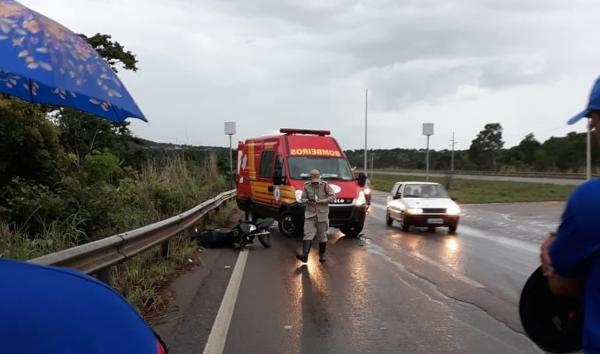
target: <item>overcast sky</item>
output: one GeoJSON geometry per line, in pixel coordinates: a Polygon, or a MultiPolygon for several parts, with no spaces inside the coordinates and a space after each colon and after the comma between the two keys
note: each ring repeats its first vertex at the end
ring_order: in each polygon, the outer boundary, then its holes
{"type": "Polygon", "coordinates": [[[22,0],[24,4],[60,22],[71,30],[90,35],[98,32],[107,33],[137,55],[140,71],[133,73],[120,72],[120,76],[151,123],[132,120],[132,130],[138,136],[156,141],[200,145],[225,145],[229,142],[223,134],[223,121],[234,120],[238,125],[237,140],[272,132],[284,127],[330,129],[344,148],[363,148],[365,87],[369,89],[369,146],[375,148],[418,148],[426,145],[420,129],[423,122],[434,122],[436,131],[430,143],[434,149],[446,149],[455,130],[458,149],[466,149],[479,130],[488,122],[501,122],[507,147],[516,144],[530,131],[540,140],[565,135],[569,130],[584,131],[584,122],[569,128],[564,122],[585,107],[591,85],[600,72],[600,0],[464,0],[458,1],[402,0],[230,0],[226,1],[162,0],[22,0]]]}

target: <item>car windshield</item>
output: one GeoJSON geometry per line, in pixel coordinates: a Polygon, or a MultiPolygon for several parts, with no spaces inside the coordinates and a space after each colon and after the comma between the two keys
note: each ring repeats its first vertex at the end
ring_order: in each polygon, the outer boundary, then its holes
{"type": "Polygon", "coordinates": [[[404,189],[403,197],[408,198],[449,198],[448,194],[442,185],[436,184],[408,184],[404,189]]]}
{"type": "Polygon", "coordinates": [[[350,181],[354,179],[348,163],[344,158],[323,158],[301,157],[289,157],[288,162],[289,168],[292,179],[308,179],[310,170],[315,169],[319,170],[321,174],[321,178],[327,180],[339,180],[350,181]]]}

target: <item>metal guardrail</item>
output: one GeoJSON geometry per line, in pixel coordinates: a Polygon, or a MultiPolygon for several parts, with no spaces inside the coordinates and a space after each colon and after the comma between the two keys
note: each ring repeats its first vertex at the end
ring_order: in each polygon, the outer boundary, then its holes
{"type": "Polygon", "coordinates": [[[220,206],[232,199],[235,195],[235,190],[230,190],[204,202],[195,207],[176,216],[130,231],[50,254],[33,259],[28,262],[39,264],[73,268],[88,274],[95,274],[102,280],[107,282],[110,267],[120,263],[161,244],[163,258],[169,255],[169,239],[183,232],[195,232],[198,224],[213,211],[218,210],[220,206]]]}

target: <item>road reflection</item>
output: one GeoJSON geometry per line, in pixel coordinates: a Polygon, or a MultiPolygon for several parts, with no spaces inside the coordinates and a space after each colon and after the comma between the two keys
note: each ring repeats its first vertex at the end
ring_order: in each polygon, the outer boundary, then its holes
{"type": "Polygon", "coordinates": [[[457,270],[460,251],[460,244],[456,236],[447,235],[444,239],[444,243],[445,247],[442,256],[442,260],[443,258],[445,264],[455,270],[457,270]]]}
{"type": "Polygon", "coordinates": [[[446,266],[453,271],[459,271],[460,261],[462,252],[460,239],[455,235],[451,235],[436,233],[415,232],[413,233],[403,232],[394,230],[394,234],[400,242],[396,242],[397,246],[419,259],[428,261],[430,263],[438,263],[433,260],[436,259],[444,266],[446,266]]]}
{"type": "MultiPolygon", "coordinates": [[[[328,276],[324,268],[326,264],[320,264],[315,254],[317,250],[313,247],[308,263],[300,265],[295,271],[296,279],[295,283],[298,289],[300,305],[294,307],[298,309],[299,316],[303,316],[303,314],[310,313],[315,325],[318,335],[326,337],[330,335],[331,330],[330,325],[332,321],[332,307],[330,303],[331,287],[328,280],[328,276]]],[[[305,333],[306,329],[303,322],[299,333],[300,341],[298,348],[302,353],[303,342],[310,338],[314,337],[314,333],[305,333]]]]}

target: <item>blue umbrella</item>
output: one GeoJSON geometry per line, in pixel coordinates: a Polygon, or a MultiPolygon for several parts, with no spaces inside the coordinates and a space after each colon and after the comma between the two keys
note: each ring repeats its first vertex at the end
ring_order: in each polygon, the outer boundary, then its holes
{"type": "Polygon", "coordinates": [[[60,353],[103,354],[164,354],[166,349],[143,319],[127,302],[121,295],[107,285],[76,271],[68,269],[42,266],[0,258],[0,283],[2,287],[0,294],[0,352],[5,353],[42,354],[60,353]]]}
{"type": "Polygon", "coordinates": [[[110,67],[84,39],[58,23],[12,0],[0,0],[0,92],[15,96],[32,103],[41,103],[74,108],[97,115],[116,123],[122,122],[129,117],[147,120],[122,83],[110,67]]]}

